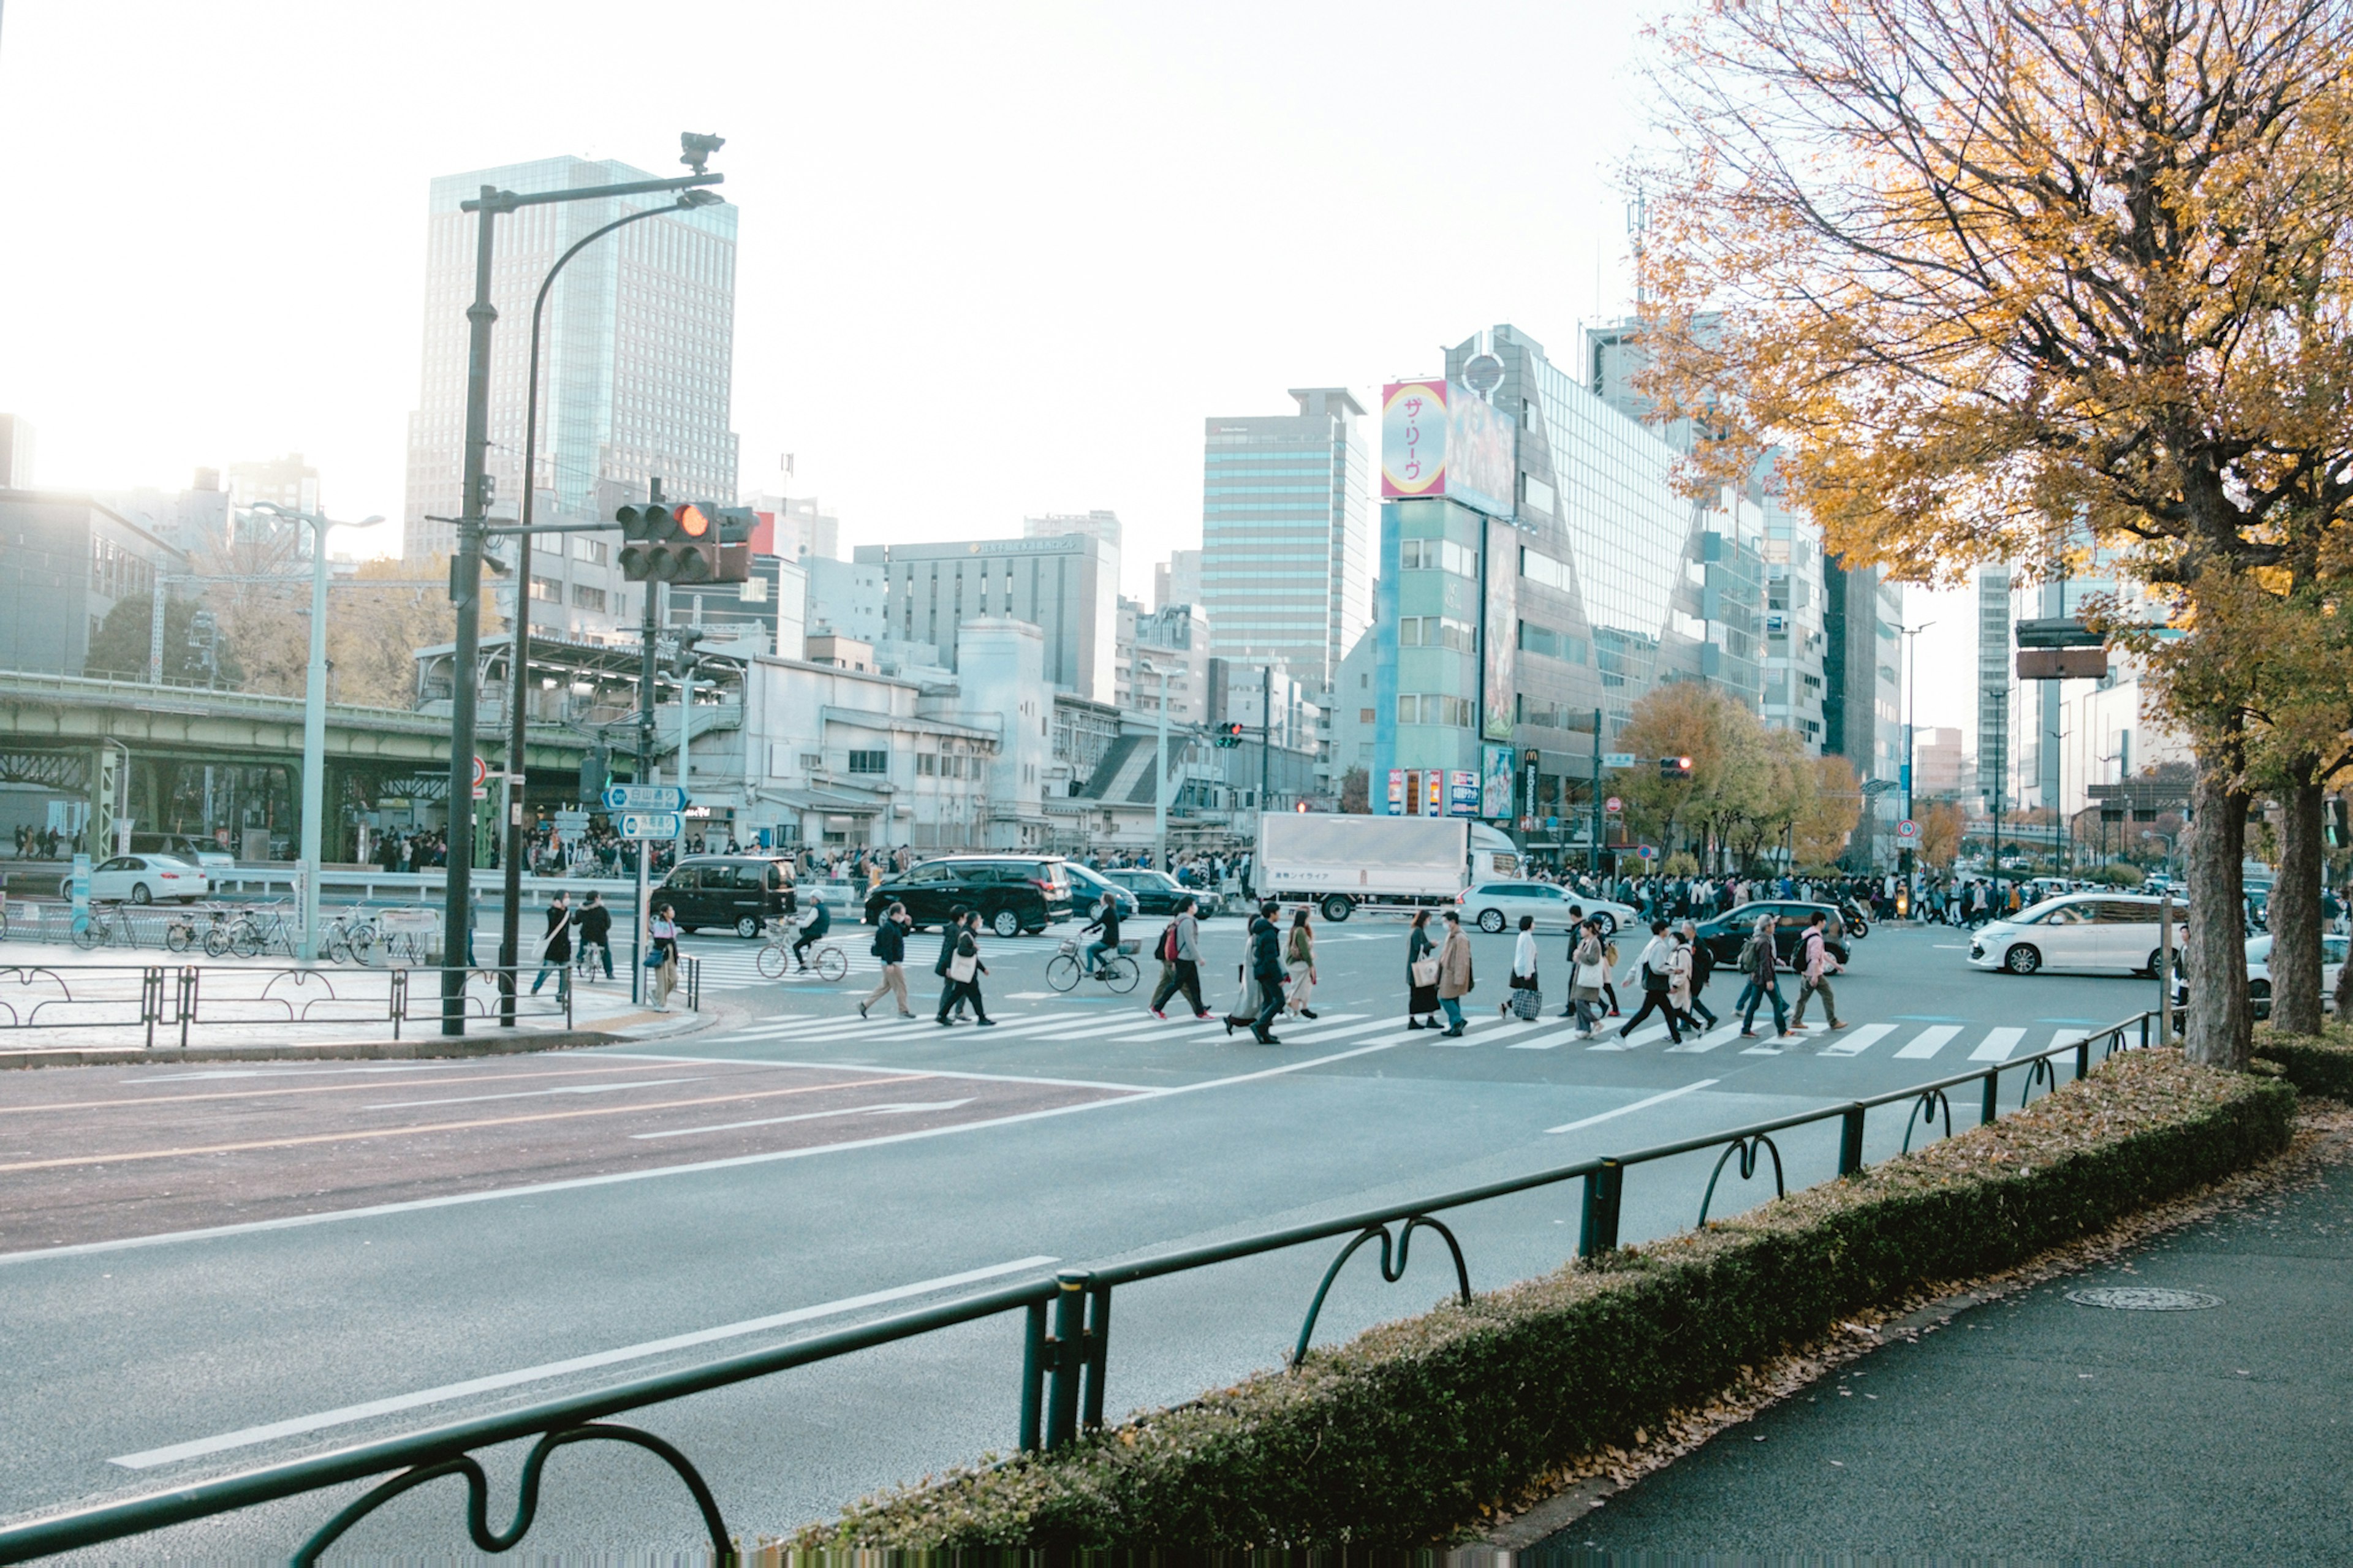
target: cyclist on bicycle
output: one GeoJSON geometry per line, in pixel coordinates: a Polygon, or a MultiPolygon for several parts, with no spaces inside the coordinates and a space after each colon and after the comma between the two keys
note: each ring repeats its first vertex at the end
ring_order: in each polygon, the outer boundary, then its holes
{"type": "Polygon", "coordinates": [[[1083,928],[1081,934],[1100,931],[1101,938],[1087,944],[1083,952],[1082,963],[1091,978],[1105,978],[1099,964],[1103,953],[1117,951],[1120,942],[1120,911],[1118,900],[1107,891],[1102,898],[1094,912],[1096,918],[1083,928]]]}
{"type": "Polygon", "coordinates": [[[585,971],[593,959],[601,959],[605,979],[614,978],[609,939],[612,921],[610,910],[602,902],[600,892],[591,891],[586,896],[577,918],[580,962],[585,971]]]}
{"type": "Polygon", "coordinates": [[[822,900],[816,900],[814,912],[801,927],[798,935],[791,946],[797,970],[807,971],[806,950],[824,937],[829,930],[830,919],[828,909],[822,900]]]}

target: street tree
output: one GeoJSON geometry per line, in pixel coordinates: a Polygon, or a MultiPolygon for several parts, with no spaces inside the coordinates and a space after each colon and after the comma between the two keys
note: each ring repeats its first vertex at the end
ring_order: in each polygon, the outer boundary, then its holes
{"type": "Polygon", "coordinates": [[[1966,818],[1959,805],[1949,801],[1935,801],[1917,811],[1915,819],[1919,828],[1918,854],[1922,861],[1937,872],[1949,872],[1957,858],[1966,818]]]}
{"type": "Polygon", "coordinates": [[[1819,868],[1832,865],[1843,851],[1862,818],[1862,800],[1859,781],[1852,763],[1844,757],[1832,755],[1812,759],[1814,780],[1810,795],[1791,823],[1792,853],[1796,865],[1819,868]]]}
{"type": "MultiPolygon", "coordinates": [[[[1695,420],[1694,487],[1732,478],[1774,448],[1788,501],[1820,521],[1832,550],[1905,580],[1957,586],[1974,563],[2007,559],[2031,572],[2081,571],[2088,556],[2164,595],[2184,637],[2160,682],[2166,712],[2197,739],[2196,827],[2187,847],[2192,910],[2235,910],[2254,773],[2232,632],[2246,589],[2291,597],[2300,557],[2332,563],[2353,502],[2353,337],[2345,237],[2353,210],[2353,0],[1858,0],[1834,6],[1701,3],[1664,28],[1662,135],[1640,259],[1651,352],[1643,384],[1664,417],[1695,420]]],[[[2194,1060],[2243,1068],[2251,1035],[2238,923],[2218,916],[2190,921],[2187,961],[2197,992],[2185,1043],[2194,1060]]]]}

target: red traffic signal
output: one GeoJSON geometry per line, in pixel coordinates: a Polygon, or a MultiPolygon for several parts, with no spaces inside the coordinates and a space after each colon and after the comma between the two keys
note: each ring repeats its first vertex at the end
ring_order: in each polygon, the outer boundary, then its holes
{"type": "Polygon", "coordinates": [[[1693,759],[1687,755],[1659,758],[1660,777],[1663,780],[1675,780],[1689,779],[1692,775],[1693,759]]]}
{"type": "Polygon", "coordinates": [[[749,539],[754,517],[748,509],[722,507],[712,501],[691,501],[673,504],[650,503],[622,506],[615,517],[624,534],[620,558],[627,580],[686,584],[744,582],[749,577],[749,539]]]}

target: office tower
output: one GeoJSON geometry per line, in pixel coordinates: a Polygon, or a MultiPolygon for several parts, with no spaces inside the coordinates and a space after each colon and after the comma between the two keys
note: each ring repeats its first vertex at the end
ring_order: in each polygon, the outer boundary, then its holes
{"type": "Polygon", "coordinates": [[[1023,538],[1038,538],[1078,534],[1099,539],[1116,550],[1122,545],[1122,525],[1114,510],[1095,510],[1085,513],[1048,515],[1024,518],[1023,538]]]}
{"type": "Polygon", "coordinates": [[[2010,760],[2011,625],[2011,573],[2004,563],[1980,568],[1977,575],[1978,616],[1976,787],[1986,810],[2017,808],[2018,793],[2009,773],[2010,760]]]}
{"type": "Polygon", "coordinates": [[[109,664],[92,661],[91,651],[109,616],[120,604],[135,600],[142,611],[152,604],[159,578],[187,572],[186,557],[173,545],[85,493],[10,488],[0,490],[0,668],[141,681],[148,677],[144,646],[109,664]]]}
{"type": "MultiPolygon", "coordinates": [[[[645,497],[648,479],[659,476],[670,497],[735,500],[738,440],[730,425],[736,209],[724,205],[669,211],[595,241],[568,264],[549,296],[542,332],[537,488],[543,521],[592,521],[613,503],[645,497]]],[[[429,519],[460,512],[469,331],[465,311],[473,298],[476,217],[459,209],[485,185],[527,193],[649,179],[628,165],[565,156],[436,178],[428,196],[423,359],[417,410],[410,416],[404,551],[411,558],[451,551],[455,531],[429,519]]],[[[524,480],[526,370],[534,297],[553,264],[577,239],[632,210],[670,206],[670,196],[655,195],[533,206],[499,218],[492,300],[499,313],[491,367],[490,470],[497,483],[493,514],[514,517],[524,480]]],[[[611,600],[623,593],[613,563],[561,553],[563,573],[533,588],[535,622],[551,593],[560,618],[574,588],[593,588],[611,600]]]]}
{"type": "Polygon", "coordinates": [[[22,415],[0,414],[0,489],[29,489],[35,485],[36,433],[33,426],[22,415]]]}
{"type": "Polygon", "coordinates": [[[248,507],[265,501],[290,510],[316,513],[320,509],[320,487],[317,468],[305,464],[300,452],[279,458],[232,463],[226,468],[229,492],[236,506],[248,507]]]}
{"type": "Polygon", "coordinates": [[[1360,404],[1344,388],[1292,389],[1299,411],[1294,415],[1208,418],[1205,423],[1204,514],[1199,599],[1209,618],[1213,655],[1236,661],[1280,662],[1312,692],[1319,692],[1371,617],[1372,538],[1370,454],[1360,404]]]}
{"type": "Polygon", "coordinates": [[[966,620],[991,616],[1026,621],[1043,632],[1042,669],[1048,683],[1092,700],[1109,702],[1115,689],[1118,554],[1115,547],[1088,533],[1024,539],[857,547],[853,563],[882,570],[885,633],[903,642],[929,644],[955,668],[958,627],[966,620]]]}
{"type": "Polygon", "coordinates": [[[1168,561],[1155,565],[1155,610],[1164,610],[1175,605],[1202,605],[1201,586],[1202,551],[1196,549],[1173,551],[1168,561]]]}

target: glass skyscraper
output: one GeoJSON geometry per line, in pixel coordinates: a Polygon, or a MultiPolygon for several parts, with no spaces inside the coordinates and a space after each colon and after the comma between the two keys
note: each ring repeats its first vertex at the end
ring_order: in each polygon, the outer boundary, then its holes
{"type": "Polygon", "coordinates": [[[1290,391],[1300,406],[1297,415],[1208,418],[1205,423],[1204,516],[1199,600],[1208,617],[1212,655],[1238,663],[1279,663],[1312,692],[1324,692],[1343,655],[1366,628],[1371,616],[1372,528],[1370,510],[1370,454],[1361,421],[1366,412],[1345,388],[1307,388],[1290,391]]]}
{"type": "MultiPolygon", "coordinates": [[[[737,210],[722,205],[674,212],[625,227],[590,246],[567,266],[550,296],[543,325],[538,463],[540,510],[586,521],[622,499],[643,499],[649,477],[659,476],[670,497],[735,500],[738,439],[730,427],[737,210]]],[[[525,193],[649,179],[629,165],[565,156],[436,178],[429,190],[423,359],[418,405],[410,421],[403,549],[411,557],[452,550],[455,531],[428,518],[457,516],[461,505],[465,395],[477,219],[459,207],[487,185],[525,193]]],[[[659,194],[528,207],[499,218],[492,299],[500,316],[493,335],[490,414],[490,468],[496,480],[495,513],[514,516],[523,480],[525,386],[533,300],[550,267],[578,238],[632,210],[670,204],[659,194]]],[[[589,586],[566,581],[533,585],[533,597],[589,586]]]]}

